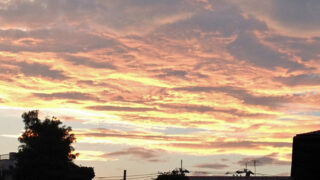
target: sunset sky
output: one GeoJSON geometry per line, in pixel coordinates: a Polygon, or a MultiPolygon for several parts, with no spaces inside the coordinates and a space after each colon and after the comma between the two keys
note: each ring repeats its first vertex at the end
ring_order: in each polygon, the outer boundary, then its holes
{"type": "MultiPolygon", "coordinates": [[[[16,140],[23,131],[22,113],[34,109],[40,110],[41,118],[56,116],[65,124],[72,127],[77,138],[76,149],[80,154],[75,163],[95,168],[96,176],[121,176],[125,168],[129,174],[140,174],[171,170],[180,166],[180,159],[192,175],[222,175],[226,172],[244,168],[244,162],[258,161],[257,172],[269,175],[289,175],[291,164],[291,149],[292,137],[297,133],[320,130],[320,1],[311,0],[150,0],[0,0],[0,154],[17,151],[20,143],[16,140]]],[[[253,169],[251,162],[248,167],[253,169]]]]}

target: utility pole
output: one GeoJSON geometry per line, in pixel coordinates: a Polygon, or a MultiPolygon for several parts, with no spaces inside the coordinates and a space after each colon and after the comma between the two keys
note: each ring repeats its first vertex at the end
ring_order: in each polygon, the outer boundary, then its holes
{"type": "Polygon", "coordinates": [[[123,179],[124,180],[126,180],[126,170],[124,170],[123,179]]]}
{"type": "Polygon", "coordinates": [[[255,173],[254,171],[256,177],[256,166],[257,160],[253,160],[254,165],[254,169],[255,173]]]}

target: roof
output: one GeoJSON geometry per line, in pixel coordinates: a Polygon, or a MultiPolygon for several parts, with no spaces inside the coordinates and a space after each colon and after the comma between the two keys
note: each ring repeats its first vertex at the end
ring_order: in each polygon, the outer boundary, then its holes
{"type": "Polygon", "coordinates": [[[320,130],[316,131],[314,131],[300,134],[295,135],[299,137],[301,136],[305,137],[306,136],[319,136],[320,138],[320,130]]]}

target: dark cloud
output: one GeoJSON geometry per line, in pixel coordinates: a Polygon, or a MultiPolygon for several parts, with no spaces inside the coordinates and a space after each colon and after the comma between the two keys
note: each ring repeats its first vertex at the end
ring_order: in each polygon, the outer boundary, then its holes
{"type": "Polygon", "coordinates": [[[275,165],[284,165],[286,166],[291,164],[291,162],[290,161],[286,161],[277,159],[278,154],[277,153],[273,153],[271,154],[266,156],[258,157],[249,158],[249,157],[241,159],[243,160],[238,161],[238,164],[243,165],[247,164],[245,163],[250,163],[254,161],[252,160],[256,160],[257,161],[256,165],[258,166],[275,165]]]}
{"type": "Polygon", "coordinates": [[[110,84],[96,81],[90,80],[81,80],[77,81],[78,86],[79,85],[83,85],[96,86],[101,86],[103,87],[110,86],[110,84]]]}
{"type": "Polygon", "coordinates": [[[211,172],[205,171],[192,171],[191,174],[193,176],[206,176],[211,175],[211,172]]]}
{"type": "Polygon", "coordinates": [[[111,157],[128,156],[132,156],[132,157],[140,159],[145,160],[152,162],[158,162],[163,160],[159,159],[158,159],[164,152],[163,150],[159,150],[147,149],[139,147],[132,147],[134,148],[130,148],[120,151],[119,151],[108,153],[101,155],[103,157],[111,157]]]}
{"type": "Polygon", "coordinates": [[[278,147],[276,148],[285,147],[291,147],[292,145],[291,143],[279,142],[270,142],[242,141],[226,141],[228,142],[220,141],[217,141],[213,142],[204,142],[200,144],[201,143],[172,143],[168,145],[170,146],[183,148],[187,148],[194,149],[192,148],[209,149],[231,149],[235,148],[244,149],[251,148],[260,149],[264,147],[278,147]]]}
{"type": "Polygon", "coordinates": [[[168,67],[168,69],[154,70],[150,70],[151,73],[156,73],[155,77],[158,78],[162,78],[160,79],[167,78],[174,78],[187,80],[191,80],[195,78],[200,79],[204,79],[210,77],[206,75],[199,72],[197,72],[194,70],[193,69],[189,70],[170,69],[168,67]]]}
{"type": "Polygon", "coordinates": [[[180,70],[179,70],[166,69],[161,71],[164,73],[157,76],[161,78],[170,77],[175,77],[184,79],[188,73],[186,71],[180,70]]]}
{"type": "Polygon", "coordinates": [[[64,80],[68,78],[66,75],[64,75],[63,71],[58,70],[54,70],[49,66],[37,63],[34,63],[30,64],[25,62],[21,62],[16,64],[19,66],[20,70],[24,75],[29,76],[33,76],[47,78],[59,80],[64,80]]]}
{"type": "MultiPolygon", "coordinates": [[[[13,82],[15,81],[13,80],[16,75],[19,74],[19,70],[11,65],[13,64],[11,63],[9,63],[0,56],[1,60],[0,61],[0,81],[8,83],[13,82]]],[[[15,60],[10,60],[13,61],[15,60]]],[[[10,61],[9,59],[8,61],[10,61]]]]}
{"type": "Polygon", "coordinates": [[[264,38],[264,42],[265,41],[272,44],[277,47],[283,49],[281,50],[286,50],[298,57],[300,57],[302,61],[319,60],[320,55],[319,51],[320,43],[320,38],[318,37],[306,38],[292,37],[277,35],[271,35],[273,36],[268,36],[264,38]]]}
{"type": "Polygon", "coordinates": [[[206,163],[202,164],[198,164],[194,166],[198,168],[214,169],[224,169],[230,166],[227,166],[229,165],[218,163],[206,163]]]}
{"type": "Polygon", "coordinates": [[[105,61],[98,62],[92,59],[91,59],[84,57],[79,56],[63,55],[64,60],[68,61],[75,65],[82,65],[94,68],[100,68],[111,69],[113,70],[117,68],[112,64],[109,62],[103,62],[105,61]]]}
{"type": "Polygon", "coordinates": [[[60,99],[75,100],[86,101],[88,100],[100,102],[101,100],[98,98],[92,95],[87,93],[73,92],[58,92],[56,93],[34,93],[33,95],[40,98],[45,99],[53,100],[56,99],[60,99]]]}
{"type": "Polygon", "coordinates": [[[49,27],[61,25],[73,24],[80,29],[87,26],[96,24],[101,25],[100,28],[106,26],[117,31],[121,31],[146,32],[150,26],[164,23],[169,18],[184,13],[188,13],[190,9],[186,2],[182,0],[170,1],[172,0],[164,0],[160,2],[149,0],[140,0],[139,2],[127,0],[120,1],[116,1],[74,0],[36,0],[32,1],[9,1],[5,8],[0,8],[0,20],[5,23],[10,24],[14,24],[20,26],[34,28],[45,27],[49,27]]]}
{"type": "Polygon", "coordinates": [[[268,142],[244,141],[235,141],[233,142],[214,142],[210,144],[212,145],[216,145],[217,147],[226,148],[237,148],[235,147],[244,148],[251,148],[249,147],[255,148],[253,147],[257,148],[265,146],[278,147],[276,148],[283,147],[291,147],[292,145],[291,143],[281,142],[268,142]]]}
{"type": "Polygon", "coordinates": [[[161,31],[169,32],[171,33],[167,33],[170,38],[177,39],[187,39],[191,37],[196,37],[202,40],[210,37],[202,35],[207,33],[218,32],[224,37],[233,35],[242,32],[256,30],[260,30],[262,31],[267,30],[266,24],[252,17],[245,18],[240,14],[242,14],[241,10],[237,7],[230,4],[225,1],[215,1],[213,5],[214,9],[213,11],[210,10],[198,9],[195,14],[191,17],[187,19],[171,24],[165,26],[158,29],[157,33],[161,31]],[[203,36],[203,38],[200,37],[203,36]]]}
{"type": "MultiPolygon", "coordinates": [[[[146,44],[151,44],[159,49],[164,50],[168,53],[177,54],[195,58],[199,64],[202,63],[204,57],[197,56],[202,53],[211,54],[220,54],[222,51],[221,46],[225,47],[225,44],[230,42],[230,38],[241,32],[244,32],[254,30],[260,30],[262,31],[267,30],[266,24],[252,17],[245,18],[239,8],[229,4],[225,1],[214,1],[216,2],[212,5],[215,10],[195,9],[195,13],[189,18],[162,26],[147,35],[143,40],[146,44]],[[189,43],[191,39],[194,43],[189,43]]],[[[214,61],[206,61],[205,64],[214,64],[214,61]]],[[[166,61],[170,61],[170,58],[166,57],[166,61]]],[[[190,75],[192,71],[188,71],[188,75],[190,75]]],[[[186,59],[180,62],[189,61],[186,59]]]]}
{"type": "Polygon", "coordinates": [[[207,106],[198,105],[182,104],[161,104],[160,107],[165,108],[167,108],[174,109],[177,113],[182,111],[185,112],[202,112],[200,113],[208,112],[212,112],[214,111],[213,107],[207,106]]]}
{"type": "Polygon", "coordinates": [[[287,77],[278,77],[274,78],[275,80],[280,82],[286,85],[291,86],[305,86],[303,85],[312,86],[316,86],[320,85],[320,74],[302,74],[300,75],[295,75],[287,77]]]}
{"type": "Polygon", "coordinates": [[[245,33],[240,33],[237,38],[234,42],[228,45],[228,50],[232,55],[238,59],[246,61],[252,64],[263,68],[270,69],[274,69],[277,67],[281,67],[286,68],[290,71],[297,70],[304,70],[306,69],[303,64],[300,64],[291,60],[291,57],[286,54],[281,53],[266,46],[259,42],[259,39],[252,33],[247,32],[245,33]]]}
{"type": "Polygon", "coordinates": [[[123,53],[127,51],[127,47],[120,43],[116,40],[110,37],[104,36],[100,36],[83,31],[77,31],[71,28],[65,27],[64,29],[60,28],[56,28],[38,29],[26,31],[13,29],[4,30],[0,30],[0,37],[3,37],[4,41],[0,41],[0,49],[3,51],[18,52],[22,51],[37,52],[58,52],[65,53],[85,52],[96,49],[106,48],[110,48],[110,50],[119,53],[123,53]],[[21,39],[23,43],[25,38],[29,38],[29,41],[34,41],[34,44],[29,44],[21,43],[21,39]],[[20,41],[20,44],[12,43],[16,41],[20,41]]]}
{"type": "MultiPolygon", "coordinates": [[[[319,7],[320,9],[320,2],[316,0],[303,0],[305,1],[297,0],[276,0],[262,1],[241,0],[239,1],[233,1],[240,5],[246,13],[250,13],[255,16],[259,16],[266,19],[271,19],[271,21],[276,22],[275,26],[280,26],[286,29],[290,32],[294,31],[302,33],[308,33],[317,32],[320,26],[319,18],[320,16],[319,7]]],[[[270,26],[274,25],[274,24],[270,24],[270,26]]]]}
{"type": "Polygon", "coordinates": [[[126,132],[124,131],[105,129],[102,128],[98,129],[92,129],[92,131],[90,132],[81,132],[78,136],[100,137],[120,138],[131,139],[147,140],[166,141],[166,142],[171,141],[184,141],[182,142],[191,141],[200,141],[200,139],[193,137],[188,137],[168,135],[164,135],[160,134],[160,135],[149,134],[145,132],[130,131],[126,132]]]}
{"type": "Polygon", "coordinates": [[[157,109],[155,108],[141,107],[137,107],[121,106],[110,106],[103,105],[99,106],[92,106],[86,107],[89,109],[103,111],[121,111],[134,112],[138,112],[153,111],[157,111],[157,109]]]}
{"type": "Polygon", "coordinates": [[[171,110],[175,113],[188,112],[211,113],[209,112],[216,113],[222,113],[239,117],[254,118],[260,118],[273,117],[273,115],[266,114],[260,113],[251,113],[234,109],[226,109],[208,106],[201,105],[187,104],[172,104],[166,103],[168,104],[160,104],[159,106],[162,108],[166,108],[166,111],[171,110]]]}
{"type": "Polygon", "coordinates": [[[290,101],[287,97],[283,96],[258,96],[250,94],[250,92],[245,89],[229,86],[220,86],[214,87],[210,86],[206,86],[200,87],[202,86],[196,87],[198,86],[193,86],[191,87],[185,87],[175,88],[174,90],[182,91],[195,92],[213,92],[226,93],[226,94],[236,98],[243,101],[243,103],[251,105],[259,105],[271,107],[277,107],[281,106],[282,103],[285,103],[290,101]]]}

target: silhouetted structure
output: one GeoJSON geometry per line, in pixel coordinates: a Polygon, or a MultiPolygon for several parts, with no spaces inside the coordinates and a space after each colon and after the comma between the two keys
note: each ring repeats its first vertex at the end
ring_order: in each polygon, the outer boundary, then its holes
{"type": "Polygon", "coordinates": [[[240,176],[244,175],[246,177],[250,177],[250,176],[255,174],[250,170],[246,168],[243,169],[239,170],[238,170],[234,172],[226,172],[227,175],[233,174],[231,175],[236,176],[240,176]]]}
{"type": "Polygon", "coordinates": [[[301,134],[296,135],[293,139],[292,162],[291,170],[291,174],[292,180],[319,180],[320,178],[320,131],[317,131],[313,132],[301,134]]]}
{"type": "Polygon", "coordinates": [[[1,155],[0,156],[0,180],[12,180],[13,178],[13,171],[15,167],[16,161],[16,153],[10,152],[12,153],[1,155]]]}

